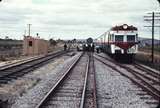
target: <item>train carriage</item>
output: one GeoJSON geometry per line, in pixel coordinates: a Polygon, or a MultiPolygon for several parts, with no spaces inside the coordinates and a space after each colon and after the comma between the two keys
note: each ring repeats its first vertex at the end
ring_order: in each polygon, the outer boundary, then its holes
{"type": "Polygon", "coordinates": [[[137,52],[138,48],[138,29],[135,27],[131,25],[132,26],[130,26],[126,24],[122,24],[124,25],[116,26],[112,27],[109,31],[103,34],[99,40],[98,43],[102,43],[101,44],[103,48],[103,51],[106,52],[111,55],[115,57],[116,58],[123,58],[121,59],[132,61],[134,57],[134,56],[137,52]]]}

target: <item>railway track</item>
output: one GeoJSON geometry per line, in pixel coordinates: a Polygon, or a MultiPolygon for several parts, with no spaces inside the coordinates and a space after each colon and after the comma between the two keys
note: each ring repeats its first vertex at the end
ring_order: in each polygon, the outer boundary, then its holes
{"type": "MultiPolygon", "coordinates": [[[[85,108],[85,107],[90,105],[91,104],[94,106],[96,103],[96,95],[95,84],[92,85],[92,88],[93,92],[91,93],[88,92],[88,83],[89,79],[87,79],[92,77],[92,80],[95,80],[93,74],[94,76],[94,73],[91,73],[92,70],[91,71],[93,64],[94,66],[93,58],[92,60],[91,55],[88,56],[85,52],[85,54],[80,55],[72,64],[66,71],[65,73],[57,82],[52,88],[44,97],[40,102],[35,108],[46,108],[50,107],[63,108],[61,107],[68,108],[85,108]],[[86,96],[88,97],[88,95],[92,95],[88,98],[86,98],[86,96]],[[92,101],[88,101],[88,99],[90,100],[92,101]],[[90,72],[91,74],[90,76],[90,72]]],[[[92,108],[94,108],[93,106],[92,108]]]]}
{"type": "Polygon", "coordinates": [[[158,71],[152,70],[138,63],[135,63],[134,66],[139,69],[145,72],[147,72],[145,73],[153,77],[160,79],[160,73],[158,71]]]}
{"type": "Polygon", "coordinates": [[[93,53],[88,53],[90,58],[89,67],[90,65],[88,76],[87,83],[86,87],[87,85],[86,90],[86,94],[85,99],[84,108],[97,108],[97,98],[96,93],[97,95],[96,90],[96,78],[95,71],[94,60],[93,53]]]}
{"type": "Polygon", "coordinates": [[[18,63],[18,64],[3,68],[0,69],[0,84],[5,84],[14,79],[17,79],[19,77],[23,76],[23,75],[32,71],[48,63],[53,60],[53,59],[62,55],[66,53],[65,51],[60,51],[55,53],[54,53],[46,55],[47,56],[40,57],[33,59],[25,61],[21,62],[23,63],[18,63]]]}
{"type": "Polygon", "coordinates": [[[0,66],[0,70],[11,67],[15,65],[21,64],[21,63],[33,60],[34,59],[39,58],[41,57],[36,56],[35,57],[31,57],[29,58],[16,61],[17,62],[10,63],[0,66]]]}
{"type": "MultiPolygon", "coordinates": [[[[158,76],[155,77],[156,73],[158,72],[150,71],[152,70],[145,71],[148,70],[144,68],[142,69],[141,70],[142,66],[140,69],[140,66],[136,64],[135,66],[133,65],[134,66],[129,65],[129,66],[127,65],[118,63],[113,60],[107,58],[99,55],[95,55],[96,60],[100,61],[101,62],[114,70],[118,72],[122,75],[126,77],[132,81],[134,83],[144,90],[149,95],[153,97],[156,101],[152,102],[153,99],[148,99],[148,102],[146,103],[153,104],[158,104],[158,103],[160,100],[160,82],[158,78],[156,77],[158,76]],[[137,67],[139,66],[139,68],[135,68],[137,67]]],[[[160,74],[157,74],[158,75],[160,74]]]]}
{"type": "MultiPolygon", "coordinates": [[[[152,70],[145,67],[138,63],[135,63],[130,65],[129,63],[129,65],[117,63],[116,64],[123,68],[125,68],[129,71],[135,73],[133,74],[141,75],[139,76],[143,77],[144,80],[148,80],[154,87],[154,84],[156,88],[160,86],[157,84],[160,84],[160,79],[159,81],[160,77],[160,73],[156,70],[152,70]],[[157,85],[159,86],[156,86],[157,85]]],[[[105,59],[109,60],[113,62],[116,62],[112,59],[109,59],[105,57],[98,55],[99,56],[105,59]]]]}

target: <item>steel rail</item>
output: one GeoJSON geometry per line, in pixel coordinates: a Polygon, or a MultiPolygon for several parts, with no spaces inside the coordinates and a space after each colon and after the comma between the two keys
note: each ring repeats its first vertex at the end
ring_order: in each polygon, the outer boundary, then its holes
{"type": "Polygon", "coordinates": [[[87,65],[86,69],[85,73],[86,71],[85,78],[83,89],[82,95],[81,99],[80,108],[84,108],[85,96],[86,92],[85,94],[86,90],[87,82],[89,69],[90,58],[88,57],[87,65]]]}
{"type": "MultiPolygon", "coordinates": [[[[158,81],[155,79],[154,78],[158,78],[156,77],[153,78],[153,76],[152,77],[152,78],[144,74],[141,73],[134,70],[129,67],[123,66],[125,65],[121,65],[121,67],[125,68],[129,71],[135,72],[133,73],[141,76],[148,80],[152,81],[156,83],[160,83],[159,78],[158,81]]],[[[140,70],[141,70],[141,69],[140,68],[140,70]]]]}
{"type": "MultiPolygon", "coordinates": [[[[147,68],[143,69],[142,70],[142,66],[140,69],[140,66],[136,63],[134,66],[138,69],[147,73],[151,76],[155,78],[158,78],[158,81],[145,75],[130,68],[125,66],[118,63],[115,64],[120,65],[118,66],[122,67],[128,70],[129,71],[135,71],[133,72],[142,76],[146,79],[151,80],[156,83],[160,83],[159,77],[160,79],[160,77],[158,73],[156,74],[154,71],[146,69],[147,68]],[[150,71],[151,71],[151,72],[150,73],[150,71]],[[153,73],[152,74],[152,72],[153,72],[153,73]]],[[[116,62],[116,61],[109,59],[100,55],[94,54],[96,55],[103,58],[108,60],[112,62],[116,62]]]]}
{"type": "Polygon", "coordinates": [[[94,108],[97,108],[97,100],[96,93],[97,95],[96,88],[96,77],[95,68],[94,63],[95,65],[94,60],[93,54],[92,53],[93,65],[93,71],[94,79],[93,77],[94,83],[93,81],[94,85],[94,87],[93,91],[94,89],[93,94],[94,102],[93,100],[94,104],[94,108]]]}
{"type": "MultiPolygon", "coordinates": [[[[121,74],[122,75],[128,78],[133,82],[140,86],[140,87],[144,89],[157,100],[159,100],[160,98],[160,92],[155,88],[147,82],[142,79],[142,78],[135,74],[134,75],[132,71],[132,73],[133,75],[142,81],[147,85],[149,86],[149,88],[145,86],[142,84],[140,83],[142,82],[139,82],[128,75],[120,71],[113,66],[109,64],[108,64],[95,56],[96,60],[97,60],[110,67],[121,74]]],[[[127,70],[126,68],[128,67],[122,67],[127,70]]]]}
{"type": "Polygon", "coordinates": [[[20,76],[29,72],[32,70],[34,70],[36,68],[41,67],[37,65],[42,65],[40,64],[44,65],[42,64],[50,61],[48,60],[50,60],[65,53],[66,52],[56,52],[58,53],[49,54],[51,55],[40,58],[37,59],[37,58],[33,60],[20,64],[16,65],[15,66],[0,70],[0,72],[2,72],[0,75],[0,81],[1,79],[0,83],[2,80],[6,80],[5,78],[9,79],[7,81],[10,79],[13,79],[18,77],[19,76],[15,74],[21,73],[20,74],[20,76]],[[13,76],[15,75],[15,77],[11,77],[13,76]]]}
{"type": "Polygon", "coordinates": [[[148,69],[144,67],[143,67],[137,63],[136,62],[134,66],[137,68],[146,72],[150,75],[156,78],[160,78],[160,73],[157,73],[150,69],[148,69]]]}
{"type": "Polygon", "coordinates": [[[88,60],[88,64],[86,70],[85,80],[83,90],[83,94],[81,99],[83,99],[81,101],[80,108],[84,108],[87,106],[84,106],[88,104],[86,100],[88,100],[86,99],[90,97],[86,97],[87,95],[87,91],[86,91],[88,86],[90,85],[86,84],[89,82],[86,82],[90,80],[92,83],[90,86],[92,86],[91,89],[93,91],[92,94],[93,95],[92,98],[93,106],[91,107],[96,108],[97,108],[97,104],[96,93],[96,80],[95,71],[94,62],[93,53],[88,53],[89,59],[88,60]]]}
{"type": "Polygon", "coordinates": [[[38,57],[33,57],[24,59],[11,63],[5,64],[7,65],[0,66],[0,70],[12,67],[13,66],[26,62],[31,61],[37,58],[41,58],[37,56],[38,57]]]}
{"type": "Polygon", "coordinates": [[[71,70],[75,67],[77,63],[80,59],[82,57],[83,53],[71,64],[71,65],[63,75],[58,81],[50,90],[38,104],[38,105],[35,106],[35,108],[42,108],[43,105],[48,101],[50,96],[51,96],[52,92],[53,94],[55,90],[59,85],[65,78],[71,70]]]}
{"type": "MultiPolygon", "coordinates": [[[[31,62],[33,62],[38,60],[44,59],[44,58],[47,58],[47,57],[52,57],[53,55],[60,54],[60,53],[63,53],[64,51],[59,51],[55,53],[49,54],[45,56],[37,57],[35,59],[29,59],[29,60],[26,60],[26,62],[23,62],[19,64],[16,64],[17,65],[10,66],[5,68],[0,68],[0,71],[4,71],[8,69],[13,68],[18,66],[20,66],[31,62]]],[[[25,60],[24,61],[25,61],[25,60]]],[[[12,64],[11,65],[12,65],[12,64]]]]}

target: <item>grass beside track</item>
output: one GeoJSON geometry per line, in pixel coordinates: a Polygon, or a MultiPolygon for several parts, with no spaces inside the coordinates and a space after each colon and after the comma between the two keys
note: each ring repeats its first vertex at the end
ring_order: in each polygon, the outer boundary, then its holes
{"type": "Polygon", "coordinates": [[[135,60],[141,63],[153,68],[157,70],[160,70],[160,52],[159,55],[155,54],[154,57],[154,61],[152,64],[151,53],[146,52],[142,52],[140,51],[136,54],[135,59],[135,60]]]}

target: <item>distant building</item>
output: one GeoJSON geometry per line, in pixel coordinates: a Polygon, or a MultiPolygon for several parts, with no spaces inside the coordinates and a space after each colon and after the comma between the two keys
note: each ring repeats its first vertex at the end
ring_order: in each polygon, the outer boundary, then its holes
{"type": "Polygon", "coordinates": [[[35,38],[30,36],[26,36],[24,37],[23,46],[23,54],[26,55],[32,55],[47,54],[48,53],[48,49],[49,45],[48,41],[44,40],[45,39],[35,38]]]}

